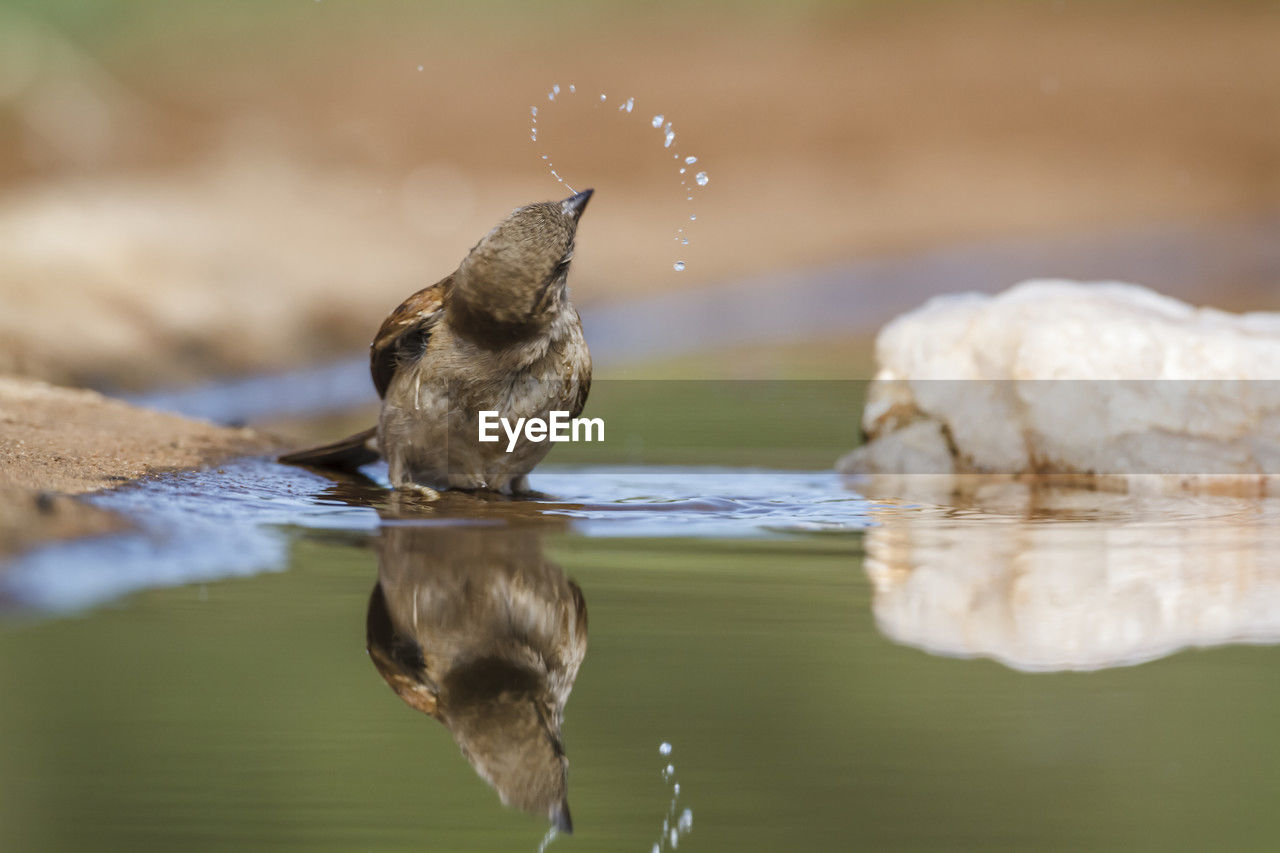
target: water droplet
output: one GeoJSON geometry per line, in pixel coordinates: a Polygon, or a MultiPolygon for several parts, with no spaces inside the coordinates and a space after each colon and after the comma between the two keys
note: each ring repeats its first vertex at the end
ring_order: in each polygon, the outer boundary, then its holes
{"type": "Polygon", "coordinates": [[[679,169],[679,174],[684,175],[682,174],[686,174],[687,170],[687,169],[683,167],[679,169]]]}
{"type": "Polygon", "coordinates": [[[538,110],[536,106],[532,106],[534,107],[531,107],[531,115],[535,117],[537,116],[538,112],[538,110]]]}
{"type": "Polygon", "coordinates": [[[697,162],[698,157],[694,156],[689,156],[685,158],[685,163],[691,165],[697,162]]]}
{"type": "Polygon", "coordinates": [[[673,793],[678,796],[680,793],[681,787],[679,783],[675,783],[673,787],[673,793]]]}
{"type": "MultiPolygon", "coordinates": [[[[684,261],[676,261],[673,266],[674,270],[678,272],[686,270],[686,265],[684,261]]],[[[665,770],[665,774],[668,779],[674,771],[674,767],[669,764],[665,770]]]]}
{"type": "Polygon", "coordinates": [[[576,93],[576,88],[573,84],[569,84],[569,91],[572,95],[572,93],[576,93]]]}
{"type": "Polygon", "coordinates": [[[624,105],[626,113],[630,113],[633,111],[635,103],[635,97],[631,97],[627,99],[624,105]]]}
{"type": "Polygon", "coordinates": [[[691,809],[685,808],[679,817],[677,825],[679,829],[685,832],[690,831],[692,827],[693,817],[691,809]]]}
{"type": "Polygon", "coordinates": [[[576,190],[562,178],[554,168],[550,168],[551,164],[549,161],[548,165],[553,176],[572,193],[576,193],[576,190]]]}
{"type": "Polygon", "coordinates": [[[659,747],[659,753],[662,755],[669,755],[672,751],[672,745],[668,742],[662,742],[659,747]]]}
{"type": "Polygon", "coordinates": [[[417,70],[421,73],[424,69],[424,66],[420,64],[420,65],[417,66],[417,70]]]}
{"type": "Polygon", "coordinates": [[[710,182],[706,172],[702,171],[697,173],[695,176],[695,180],[699,186],[705,186],[710,182]]]}
{"type": "Polygon", "coordinates": [[[678,847],[679,836],[677,830],[673,828],[669,830],[669,840],[670,846],[674,849],[678,847]]]}
{"type": "Polygon", "coordinates": [[[600,101],[602,102],[606,101],[606,95],[602,92],[599,97],[600,101]]]}
{"type": "Polygon", "coordinates": [[[559,84],[553,84],[552,93],[558,95],[561,90],[559,84]]]}
{"type": "Polygon", "coordinates": [[[541,159],[545,160],[549,159],[547,157],[547,155],[543,154],[542,156],[541,154],[541,159]]]}
{"type": "Polygon", "coordinates": [[[681,241],[682,245],[686,246],[690,244],[687,238],[686,238],[681,241]]]}
{"type": "Polygon", "coordinates": [[[531,133],[530,137],[531,141],[536,142],[537,140],[536,129],[535,131],[531,133]]]}
{"type": "Polygon", "coordinates": [[[669,148],[672,144],[674,140],[675,136],[674,132],[672,130],[668,129],[665,134],[664,148],[669,148]]]}
{"type": "Polygon", "coordinates": [[[696,221],[697,217],[696,214],[691,214],[689,218],[691,222],[692,221],[696,221]]]}
{"type": "Polygon", "coordinates": [[[652,126],[655,128],[659,128],[662,126],[664,119],[663,115],[659,114],[654,116],[652,120],[652,126]]]}

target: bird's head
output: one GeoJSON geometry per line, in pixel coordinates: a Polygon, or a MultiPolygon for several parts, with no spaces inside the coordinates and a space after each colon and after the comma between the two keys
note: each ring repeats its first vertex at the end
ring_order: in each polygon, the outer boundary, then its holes
{"type": "Polygon", "coordinates": [[[455,273],[448,308],[450,322],[461,330],[481,339],[512,340],[538,333],[552,321],[566,303],[566,278],[573,255],[577,224],[594,190],[588,189],[560,201],[539,202],[516,209],[473,247],[455,273]]]}
{"type": "Polygon", "coordinates": [[[504,805],[546,817],[560,832],[573,833],[567,794],[568,763],[561,734],[561,713],[543,676],[512,660],[491,657],[469,662],[445,677],[440,714],[468,762],[497,792],[504,805]]]}

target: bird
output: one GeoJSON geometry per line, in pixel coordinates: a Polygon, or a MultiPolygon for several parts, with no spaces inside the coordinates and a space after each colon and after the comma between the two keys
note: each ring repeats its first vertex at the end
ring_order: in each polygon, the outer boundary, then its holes
{"type": "Polygon", "coordinates": [[[378,544],[378,580],[371,593],[366,618],[367,651],[379,675],[407,705],[438,720],[448,729],[465,758],[507,805],[547,818],[561,833],[573,832],[568,800],[568,764],[562,734],[564,709],[587,651],[587,609],[581,588],[543,555],[540,535],[531,529],[460,526],[393,525],[382,528],[378,544]]]}
{"type": "Polygon", "coordinates": [[[372,380],[382,402],[377,426],[333,443],[280,456],[283,463],[353,471],[382,457],[386,460],[392,487],[431,495],[450,488],[515,495],[530,493],[528,474],[550,450],[550,441],[532,441],[522,432],[509,451],[507,440],[481,442],[479,412],[488,411],[515,424],[518,418],[547,418],[551,411],[565,411],[575,419],[584,408],[591,384],[591,361],[578,312],[568,298],[567,282],[579,220],[594,191],[589,188],[559,201],[538,202],[517,208],[479,241],[450,275],[410,296],[383,321],[369,349],[372,380]]]}

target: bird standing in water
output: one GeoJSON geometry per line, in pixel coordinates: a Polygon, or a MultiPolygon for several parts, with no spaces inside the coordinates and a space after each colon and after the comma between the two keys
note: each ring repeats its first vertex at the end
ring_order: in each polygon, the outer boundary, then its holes
{"type": "Polygon", "coordinates": [[[536,203],[517,209],[476,244],[451,275],[409,297],[384,320],[371,346],[371,373],[382,403],[378,426],[331,444],[280,457],[286,463],[352,470],[384,457],[393,487],[427,492],[455,488],[516,494],[529,491],[527,475],[550,449],[550,442],[531,442],[522,434],[509,452],[506,441],[479,441],[479,411],[494,411],[514,424],[518,418],[548,418],[550,411],[567,411],[576,418],[585,404],[591,382],[591,362],[578,313],[568,299],[566,281],[579,219],[593,191],[589,189],[561,201],[536,203]]]}

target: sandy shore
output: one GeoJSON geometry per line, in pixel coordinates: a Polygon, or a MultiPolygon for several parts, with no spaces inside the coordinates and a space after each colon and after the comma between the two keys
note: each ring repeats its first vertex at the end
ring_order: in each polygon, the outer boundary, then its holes
{"type": "Polygon", "coordinates": [[[234,456],[269,450],[270,440],[248,429],[229,429],[130,406],[89,391],[62,388],[27,379],[0,377],[0,556],[10,554],[49,538],[88,535],[118,528],[124,521],[72,497],[165,471],[214,464],[234,456]]]}

